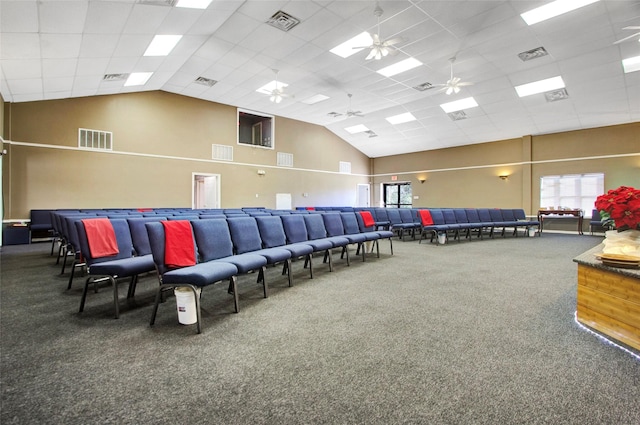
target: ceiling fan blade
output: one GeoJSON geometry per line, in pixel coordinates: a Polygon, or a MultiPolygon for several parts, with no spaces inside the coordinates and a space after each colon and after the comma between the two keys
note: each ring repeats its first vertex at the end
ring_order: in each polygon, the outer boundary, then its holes
{"type": "Polygon", "coordinates": [[[621,29],[625,30],[633,30],[640,29],[640,26],[628,26],[621,29]]]}
{"type": "Polygon", "coordinates": [[[461,82],[456,85],[459,87],[466,86],[470,86],[474,84],[470,82],[461,82]]]}
{"type": "Polygon", "coordinates": [[[392,46],[399,43],[403,42],[405,40],[401,37],[397,37],[392,39],[384,41],[383,45],[384,44],[386,46],[392,46]]]}
{"type": "Polygon", "coordinates": [[[376,57],[378,53],[378,49],[374,48],[372,48],[367,57],[366,56],[365,60],[375,59],[374,58],[378,59],[376,57]]]}
{"type": "Polygon", "coordinates": [[[618,44],[630,39],[636,37],[640,35],[640,32],[638,32],[622,39],[616,41],[612,44],[618,44]]]}

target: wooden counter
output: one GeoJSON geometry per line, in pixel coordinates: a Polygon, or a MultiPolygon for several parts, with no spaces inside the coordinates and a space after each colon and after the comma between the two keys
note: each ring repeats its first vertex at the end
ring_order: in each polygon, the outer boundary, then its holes
{"type": "Polygon", "coordinates": [[[632,269],[620,268],[606,266],[593,255],[602,251],[604,245],[600,245],[574,258],[574,262],[578,263],[577,305],[577,318],[579,322],[635,349],[640,350],[640,269],[636,268],[632,269]]]}

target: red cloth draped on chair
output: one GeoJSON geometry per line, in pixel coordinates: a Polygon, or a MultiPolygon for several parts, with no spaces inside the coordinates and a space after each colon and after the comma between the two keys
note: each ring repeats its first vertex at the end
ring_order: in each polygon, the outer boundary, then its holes
{"type": "Polygon", "coordinates": [[[99,258],[116,255],[119,253],[115,232],[109,218],[97,218],[95,219],[86,219],[82,220],[85,230],[90,253],[93,258],[99,258]]]}
{"type": "Polygon", "coordinates": [[[431,214],[429,210],[419,210],[420,217],[422,226],[426,226],[433,225],[434,223],[431,214]]]}
{"type": "Polygon", "coordinates": [[[174,268],[192,266],[196,264],[195,251],[195,247],[191,225],[189,221],[185,220],[176,220],[174,221],[162,221],[165,232],[165,263],[167,267],[174,268]]]}
{"type": "Polygon", "coordinates": [[[367,227],[371,227],[375,226],[375,221],[370,211],[359,211],[360,214],[363,220],[364,226],[367,227]]]}

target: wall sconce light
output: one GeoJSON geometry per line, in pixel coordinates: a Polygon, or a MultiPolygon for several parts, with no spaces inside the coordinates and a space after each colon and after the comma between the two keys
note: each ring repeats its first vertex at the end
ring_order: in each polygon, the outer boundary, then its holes
{"type": "Polygon", "coordinates": [[[258,170],[257,173],[259,176],[263,176],[266,175],[266,171],[264,170],[258,170]]]}
{"type": "Polygon", "coordinates": [[[427,179],[423,177],[418,179],[421,184],[424,184],[426,180],[427,179]]]}
{"type": "Polygon", "coordinates": [[[505,174],[503,175],[499,175],[499,178],[504,181],[505,180],[507,180],[509,176],[505,174]]]}

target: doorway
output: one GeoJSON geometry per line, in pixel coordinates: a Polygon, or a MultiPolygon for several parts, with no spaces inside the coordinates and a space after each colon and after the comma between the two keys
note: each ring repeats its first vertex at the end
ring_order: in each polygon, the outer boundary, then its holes
{"type": "Polygon", "coordinates": [[[357,188],[356,207],[370,207],[370,184],[357,184],[357,188]]]}
{"type": "Polygon", "coordinates": [[[411,183],[407,182],[402,182],[400,183],[383,183],[383,198],[384,206],[388,208],[412,208],[412,192],[411,183]]]}
{"type": "Polygon", "coordinates": [[[219,194],[220,190],[220,174],[192,173],[192,209],[215,209],[220,208],[220,198],[219,194]]]}

